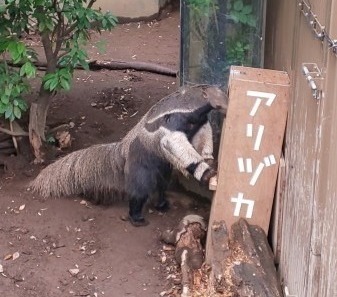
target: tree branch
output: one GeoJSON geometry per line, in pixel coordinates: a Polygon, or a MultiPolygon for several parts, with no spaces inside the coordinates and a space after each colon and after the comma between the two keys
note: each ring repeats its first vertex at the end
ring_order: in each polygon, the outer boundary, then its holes
{"type": "Polygon", "coordinates": [[[0,127],[0,132],[7,134],[11,136],[29,136],[28,132],[23,131],[19,132],[12,131],[8,129],[0,127]]]}

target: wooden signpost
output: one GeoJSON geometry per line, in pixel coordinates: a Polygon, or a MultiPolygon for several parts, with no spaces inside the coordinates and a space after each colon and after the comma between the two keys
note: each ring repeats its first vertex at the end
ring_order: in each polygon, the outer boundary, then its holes
{"type": "Polygon", "coordinates": [[[258,288],[263,287],[268,283],[270,291],[266,296],[280,296],[280,288],[275,275],[270,272],[274,269],[272,254],[267,252],[269,247],[266,236],[263,241],[261,233],[268,233],[270,219],[286,122],[289,102],[290,83],[287,73],[279,71],[232,66],[229,81],[229,104],[225,124],[222,132],[219,155],[217,182],[213,198],[209,224],[206,252],[206,262],[212,265],[218,284],[227,278],[220,278],[223,273],[232,275],[234,279],[241,278],[241,289],[247,289],[251,288],[243,284],[252,282],[251,273],[243,273],[247,266],[252,265],[250,272],[254,271],[255,279],[260,280],[255,284],[256,292],[252,296],[265,296],[258,288]],[[231,249],[238,250],[235,241],[241,245],[239,249],[249,257],[253,251],[254,256],[239,269],[230,268],[231,263],[243,263],[231,249]],[[261,246],[265,247],[264,253],[260,253],[261,246]],[[262,267],[260,263],[269,263],[262,267]],[[267,273],[269,278],[263,278],[267,273]]]}
{"type": "Polygon", "coordinates": [[[229,104],[225,127],[222,132],[219,154],[219,161],[217,181],[217,185],[213,200],[210,222],[224,220],[229,227],[240,218],[244,218],[251,224],[259,225],[267,234],[269,224],[282,145],[286,121],[290,89],[288,75],[284,72],[235,66],[231,68],[229,83],[229,104]]]}

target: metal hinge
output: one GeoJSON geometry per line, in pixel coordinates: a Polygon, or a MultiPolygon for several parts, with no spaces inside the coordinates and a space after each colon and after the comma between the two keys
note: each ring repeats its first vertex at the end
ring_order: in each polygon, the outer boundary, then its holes
{"type": "Polygon", "coordinates": [[[337,40],[330,37],[326,31],[325,26],[320,23],[318,19],[316,13],[315,15],[311,9],[311,5],[307,3],[304,0],[299,2],[299,7],[301,11],[305,17],[311,27],[314,34],[319,40],[323,42],[325,41],[327,44],[329,49],[337,56],[337,40]]]}
{"type": "Polygon", "coordinates": [[[321,99],[322,95],[321,84],[321,82],[323,79],[322,73],[316,63],[303,63],[302,66],[302,71],[304,76],[305,76],[308,83],[312,91],[312,96],[317,100],[321,99]]]}

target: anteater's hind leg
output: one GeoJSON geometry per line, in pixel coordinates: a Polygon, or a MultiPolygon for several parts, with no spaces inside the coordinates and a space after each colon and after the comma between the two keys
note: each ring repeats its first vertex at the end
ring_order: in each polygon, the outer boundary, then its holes
{"type": "Polygon", "coordinates": [[[144,217],[142,213],[144,205],[148,199],[149,195],[156,190],[156,181],[153,172],[152,168],[148,168],[148,167],[138,163],[131,163],[128,172],[126,176],[125,185],[125,190],[128,196],[129,200],[129,219],[131,223],[135,226],[143,226],[148,224],[144,217]]]}

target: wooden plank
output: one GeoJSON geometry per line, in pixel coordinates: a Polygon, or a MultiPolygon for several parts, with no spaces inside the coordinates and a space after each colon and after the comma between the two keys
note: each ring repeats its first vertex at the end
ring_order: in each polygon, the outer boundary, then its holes
{"type": "Polygon", "coordinates": [[[229,104],[225,127],[222,132],[220,148],[217,187],[213,200],[209,226],[215,221],[225,221],[229,228],[241,217],[247,219],[249,223],[260,226],[267,234],[269,224],[278,166],[280,156],[286,120],[290,87],[287,73],[279,71],[232,66],[229,81],[229,104]]]}
{"type": "Polygon", "coordinates": [[[271,243],[272,249],[274,253],[274,260],[277,265],[280,259],[281,248],[282,236],[283,212],[283,201],[285,193],[286,170],[285,169],[285,161],[283,157],[280,158],[278,173],[275,196],[272,213],[271,230],[270,229],[271,239],[271,243]]]}

